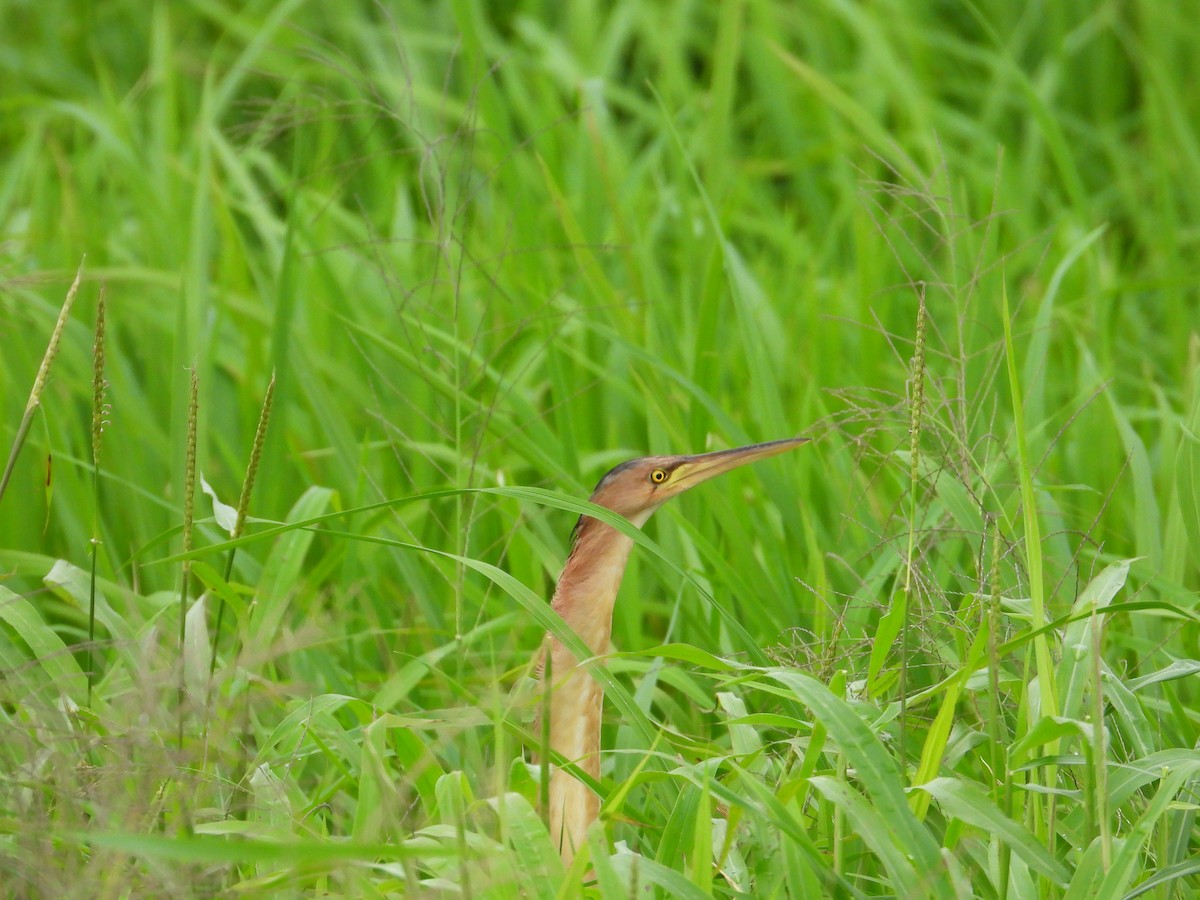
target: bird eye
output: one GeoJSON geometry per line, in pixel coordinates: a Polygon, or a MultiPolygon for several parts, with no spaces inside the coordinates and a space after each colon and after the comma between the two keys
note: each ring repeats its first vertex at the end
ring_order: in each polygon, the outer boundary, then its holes
{"type": "Polygon", "coordinates": [[[667,477],[667,471],[661,468],[656,468],[651,472],[650,477],[651,482],[655,484],[660,484],[666,481],[667,477]]]}

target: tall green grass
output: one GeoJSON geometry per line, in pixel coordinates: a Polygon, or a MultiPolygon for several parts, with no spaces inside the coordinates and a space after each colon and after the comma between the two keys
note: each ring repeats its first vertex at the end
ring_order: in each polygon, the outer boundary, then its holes
{"type": "Polygon", "coordinates": [[[1190,64],[1200,25],[1173,4],[697,4],[135,3],[0,6],[0,446],[14,448],[0,516],[0,881],[13,896],[251,895],[776,896],[1188,897],[1199,888],[1200,700],[1200,358],[1195,271],[1200,112],[1190,64]],[[547,629],[573,641],[546,603],[589,488],[610,465],[643,453],[700,451],[803,433],[814,445],[682,496],[640,532],[615,617],[607,669],[601,823],[567,873],[540,818],[532,659],[547,629]],[[93,364],[96,301],[106,286],[102,370],[93,364]],[[83,281],[61,332],[55,323],[83,257],[83,281]],[[191,520],[189,434],[202,487],[191,520]]]}

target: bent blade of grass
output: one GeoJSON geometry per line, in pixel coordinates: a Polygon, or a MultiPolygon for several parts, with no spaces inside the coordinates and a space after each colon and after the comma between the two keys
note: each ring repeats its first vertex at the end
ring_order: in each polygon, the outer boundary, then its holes
{"type": "Polygon", "coordinates": [[[890,888],[899,896],[919,896],[918,887],[923,881],[914,866],[906,857],[903,846],[896,841],[903,836],[896,833],[864,797],[839,778],[831,776],[814,776],[809,779],[809,784],[844,813],[856,833],[883,864],[891,880],[890,888]]]}
{"type": "Polygon", "coordinates": [[[664,644],[642,650],[625,652],[617,655],[624,657],[641,657],[671,659],[687,663],[692,666],[703,668],[717,672],[734,672],[741,668],[738,664],[721,658],[693,645],[675,642],[675,643],[664,644]]]}
{"type": "MultiPolygon", "coordinates": [[[[1124,895],[1125,900],[1129,900],[1179,880],[1200,876],[1200,856],[1195,856],[1157,870],[1152,876],[1137,885],[1134,889],[1129,891],[1124,895]]],[[[1185,896],[1181,887],[1177,893],[1169,896],[1185,896]]],[[[1094,897],[1093,893],[1081,896],[1094,897]]]]}
{"type": "Polygon", "coordinates": [[[719,691],[715,695],[723,714],[721,719],[729,731],[731,743],[734,753],[741,757],[748,757],[759,754],[763,750],[764,744],[758,731],[747,724],[741,724],[747,715],[747,709],[741,695],[729,692],[719,691]]]}
{"type": "MultiPolygon", "coordinates": [[[[1062,650],[1058,684],[1062,716],[1081,719],[1084,689],[1091,676],[1091,662],[1093,629],[1101,626],[1090,617],[1078,619],[1066,627],[1061,642],[1062,650]]],[[[1088,583],[1073,606],[1071,615],[1081,615],[1089,611],[1100,612],[1108,606],[1127,580],[1131,560],[1121,560],[1109,565],[1088,583]]]]}
{"type": "Polygon", "coordinates": [[[1112,720],[1119,729],[1134,755],[1139,758],[1149,757],[1158,743],[1155,727],[1142,705],[1120,675],[1111,671],[1106,664],[1101,673],[1105,700],[1110,707],[1112,720]]]}
{"type": "Polygon", "coordinates": [[[1166,813],[1184,784],[1200,770],[1200,760],[1191,760],[1171,770],[1162,779],[1155,796],[1130,830],[1122,836],[1125,843],[1114,856],[1112,865],[1095,896],[1104,900],[1115,900],[1124,896],[1139,873],[1150,862],[1143,849],[1157,827],[1166,827],[1166,813]]]}
{"type": "MultiPolygon", "coordinates": [[[[1057,748],[1061,739],[1078,737],[1086,741],[1092,738],[1092,730],[1087,722],[1058,715],[1057,717],[1041,717],[1017,740],[1009,748],[1009,764],[1013,769],[1022,766],[1039,755],[1035,752],[1043,746],[1057,748]]],[[[1048,749],[1047,753],[1051,755],[1055,752],[1048,749]]]]}
{"type": "Polygon", "coordinates": [[[1129,801],[1134,794],[1161,778],[1166,774],[1179,768],[1193,767],[1200,764],[1200,751],[1189,749],[1168,749],[1155,752],[1127,763],[1114,765],[1109,781],[1110,801],[1114,809],[1129,801]]]}
{"type": "MultiPolygon", "coordinates": [[[[87,610],[91,604],[92,592],[92,579],[90,573],[62,559],[55,561],[49,572],[43,578],[43,583],[60,597],[67,598],[81,610],[87,610]]],[[[95,582],[95,617],[117,643],[119,649],[123,649],[122,644],[132,639],[134,634],[127,619],[114,609],[107,599],[109,589],[103,582],[95,582]]]]}
{"type": "MultiPolygon", "coordinates": [[[[867,673],[867,688],[869,696],[878,697],[882,692],[884,687],[880,682],[880,673],[904,627],[908,613],[908,592],[903,588],[899,588],[893,594],[892,602],[887,611],[880,618],[875,635],[872,641],[867,673]]],[[[906,651],[901,646],[901,654],[906,651]]]]}
{"type": "Polygon", "coordinates": [[[486,799],[486,804],[496,810],[498,819],[505,831],[507,843],[514,849],[521,870],[526,874],[557,882],[564,876],[561,858],[552,841],[548,829],[535,808],[522,795],[505,791],[501,796],[486,799]]]}
{"type": "Polygon", "coordinates": [[[386,710],[391,709],[401,702],[423,679],[436,670],[439,663],[453,652],[461,652],[475,642],[512,629],[518,622],[519,614],[515,612],[490,619],[471,629],[459,638],[453,639],[405,662],[375,692],[369,701],[373,706],[386,710]]]}
{"type": "Polygon", "coordinates": [[[632,891],[634,885],[640,887],[646,884],[654,885],[664,890],[667,896],[684,900],[703,900],[709,895],[678,872],[662,864],[628,850],[622,849],[610,857],[611,867],[624,881],[626,891],[632,891]]]}
{"type": "Polygon", "coordinates": [[[1071,876],[1070,871],[1045,848],[1041,841],[1019,823],[1005,816],[982,790],[972,783],[958,778],[940,777],[916,788],[931,795],[946,815],[958,819],[1002,840],[1033,869],[1052,879],[1056,884],[1066,885],[1071,876]]]}
{"type": "Polygon", "coordinates": [[[1179,659],[1164,667],[1140,677],[1128,681],[1125,686],[1132,692],[1136,692],[1145,687],[1162,682],[1178,680],[1200,674],[1200,660],[1190,659],[1179,659]]]}
{"type": "Polygon", "coordinates": [[[82,704],[87,692],[87,676],[69,649],[58,635],[45,621],[29,601],[0,585],[0,616],[28,648],[34,660],[54,690],[66,695],[75,704],[82,704]]]}

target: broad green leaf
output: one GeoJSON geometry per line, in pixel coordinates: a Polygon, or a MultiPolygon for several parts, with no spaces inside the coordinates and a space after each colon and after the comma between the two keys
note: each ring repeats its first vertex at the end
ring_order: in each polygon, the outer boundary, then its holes
{"type": "Polygon", "coordinates": [[[763,744],[756,730],[747,724],[736,724],[747,715],[746,705],[741,697],[731,692],[717,692],[717,700],[724,714],[724,721],[729,730],[734,752],[741,756],[748,756],[762,750],[763,744]]]}
{"type": "Polygon", "coordinates": [[[1091,724],[1081,720],[1047,716],[1040,719],[1017,741],[1009,749],[1010,766],[1016,768],[1035,755],[1036,750],[1047,745],[1057,747],[1059,741],[1066,738],[1079,736],[1086,741],[1090,741],[1093,733],[1091,724]]]}
{"type": "Polygon", "coordinates": [[[268,647],[278,639],[280,630],[301,578],[307,552],[315,537],[314,533],[298,524],[322,515],[334,497],[333,492],[324,488],[310,487],[293,506],[288,515],[288,522],[297,523],[296,527],[284,530],[266,560],[250,616],[248,645],[258,648],[268,647]]]}
{"type": "MultiPolygon", "coordinates": [[[[919,822],[907,804],[900,774],[895,762],[863,720],[846,702],[836,697],[822,684],[814,678],[792,670],[777,669],[767,672],[771,677],[788,687],[802,703],[809,706],[845,754],[858,779],[864,785],[877,813],[896,834],[903,835],[907,852],[921,871],[931,873],[942,871],[939,849],[925,826],[919,822]]],[[[950,896],[950,885],[943,879],[938,879],[927,887],[933,896],[950,896]]]]}
{"type": "Polygon", "coordinates": [[[487,798],[487,804],[496,811],[497,819],[503,829],[508,844],[514,851],[516,863],[522,873],[534,883],[558,882],[562,879],[564,871],[560,857],[540,816],[524,797],[508,791],[498,797],[487,798]]]}
{"type": "Polygon", "coordinates": [[[208,692],[211,655],[211,649],[207,624],[207,612],[206,595],[202,594],[188,606],[185,618],[183,657],[185,683],[192,697],[203,698],[208,692]]]}
{"type": "Polygon", "coordinates": [[[716,656],[709,652],[688,644],[672,643],[660,645],[639,651],[630,651],[616,655],[620,656],[661,658],[672,659],[710,670],[726,672],[735,671],[739,668],[737,664],[716,656]]]}
{"type": "Polygon", "coordinates": [[[1103,622],[1102,615],[1126,581],[1132,560],[1121,560],[1108,566],[1089,582],[1072,607],[1072,616],[1094,611],[1099,616],[1078,619],[1067,626],[1062,639],[1061,661],[1058,673],[1062,715],[1073,718],[1081,717],[1085,686],[1089,682],[1093,668],[1093,627],[1103,622]]]}
{"type": "Polygon", "coordinates": [[[224,503],[219,499],[214,488],[209,484],[201,473],[199,479],[202,492],[210,498],[213,509],[214,520],[227,534],[232,534],[236,524],[237,516],[237,509],[224,503]]]}
{"type": "Polygon", "coordinates": [[[906,592],[902,589],[894,591],[890,607],[880,619],[876,633],[872,641],[867,676],[868,692],[873,698],[880,694],[879,675],[901,632],[906,621],[908,600],[906,592]]]}
{"type": "Polygon", "coordinates": [[[52,691],[66,695],[75,704],[82,704],[86,695],[86,676],[73,655],[55,631],[48,626],[29,601],[0,585],[0,618],[10,626],[17,637],[25,644],[52,691]]]}

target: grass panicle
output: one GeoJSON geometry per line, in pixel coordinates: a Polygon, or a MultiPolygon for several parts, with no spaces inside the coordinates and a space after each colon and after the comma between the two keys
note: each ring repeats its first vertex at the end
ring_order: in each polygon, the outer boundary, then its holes
{"type": "MultiPolygon", "coordinates": [[[[235,522],[230,534],[230,540],[237,540],[242,534],[248,513],[251,495],[260,464],[273,402],[276,381],[273,373],[267,386],[260,412],[250,456],[237,505],[235,522]]],[[[218,598],[217,614],[215,620],[209,676],[214,675],[217,662],[220,639],[226,605],[224,595],[218,598]]],[[[226,559],[224,573],[224,582],[229,583],[232,578],[236,547],[232,547],[226,559]]]]}
{"type": "Polygon", "coordinates": [[[90,568],[88,610],[88,684],[87,703],[91,706],[92,692],[97,672],[95,638],[95,620],[97,565],[100,542],[101,488],[101,445],[103,431],[108,422],[109,408],[106,397],[107,383],[105,376],[105,311],[106,285],[102,284],[97,305],[94,334],[93,357],[91,440],[91,450],[93,493],[93,518],[92,537],[89,548],[90,568]]]}
{"type": "Polygon", "coordinates": [[[24,444],[35,413],[39,407],[48,381],[51,367],[60,350],[64,331],[82,280],[83,266],[81,262],[60,309],[52,332],[39,366],[12,443],[3,473],[0,477],[0,501],[2,501],[7,489],[19,454],[24,444]]]}
{"type": "Polygon", "coordinates": [[[922,424],[925,395],[926,361],[926,318],[925,287],[921,285],[918,292],[918,306],[909,381],[909,403],[910,413],[909,436],[909,496],[908,537],[904,568],[904,580],[901,598],[900,657],[898,694],[900,707],[899,722],[899,745],[902,764],[907,760],[907,721],[908,657],[913,599],[915,557],[921,458],[920,453],[922,424]]]}
{"type": "Polygon", "coordinates": [[[187,425],[184,481],[181,560],[180,567],[178,650],[179,675],[177,704],[178,726],[178,748],[183,749],[187,699],[186,658],[186,634],[188,614],[188,601],[192,564],[190,554],[193,543],[194,505],[197,464],[197,444],[199,409],[199,382],[197,370],[194,365],[190,370],[190,387],[187,411],[187,425]]]}

